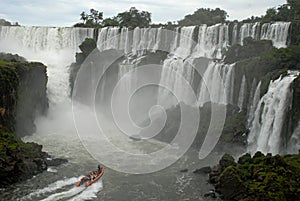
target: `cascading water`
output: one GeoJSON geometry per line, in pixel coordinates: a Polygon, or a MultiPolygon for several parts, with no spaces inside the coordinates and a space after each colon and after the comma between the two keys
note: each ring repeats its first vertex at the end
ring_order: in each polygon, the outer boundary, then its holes
{"type": "MultiPolygon", "coordinates": [[[[18,189],[22,189],[29,186],[21,195],[28,194],[41,198],[51,199],[60,195],[64,199],[70,199],[66,196],[73,196],[74,187],[67,191],[70,179],[60,180],[64,177],[74,178],[74,174],[78,175],[93,168],[95,164],[81,144],[74,127],[73,116],[68,95],[69,87],[69,74],[67,66],[74,61],[75,52],[78,51],[78,47],[85,38],[97,38],[97,44],[100,51],[111,49],[123,50],[126,55],[134,60],[149,51],[164,50],[169,50],[170,55],[163,63],[163,67],[160,77],[160,82],[178,94],[178,99],[188,104],[203,104],[210,100],[217,103],[234,104],[234,86],[235,72],[234,65],[227,65],[214,61],[210,61],[208,66],[197,66],[197,58],[206,57],[210,59],[222,59],[224,50],[230,45],[237,43],[241,44],[244,37],[251,36],[257,39],[268,39],[273,41],[273,45],[277,47],[284,47],[286,43],[287,33],[290,23],[278,22],[269,25],[249,24],[243,26],[242,31],[235,24],[230,43],[229,25],[221,24],[210,26],[202,25],[198,27],[185,27],[177,28],[170,34],[166,34],[163,28],[135,28],[132,33],[128,28],[109,27],[100,29],[97,37],[93,35],[94,29],[76,28],[19,27],[0,27],[0,51],[17,53],[29,60],[36,60],[45,63],[48,67],[48,95],[52,104],[48,116],[37,120],[37,133],[25,139],[43,144],[46,151],[58,157],[67,157],[72,163],[58,170],[56,174],[48,177],[52,181],[45,181],[42,176],[37,176],[35,182],[29,182],[18,189]],[[191,102],[185,93],[184,80],[192,85],[195,77],[195,71],[193,67],[203,70],[204,76],[194,90],[198,93],[198,103],[191,102]],[[39,186],[31,186],[36,182],[39,186]],[[213,92],[209,95],[208,90],[213,92]],[[181,76],[185,80],[179,79],[181,76]],[[224,92],[219,92],[220,88],[224,92]]],[[[115,188],[120,182],[120,178],[108,173],[107,177],[110,182],[105,183],[112,192],[101,195],[109,200],[115,189],[122,192],[122,187],[115,188]]],[[[252,107],[254,111],[260,96],[260,84],[254,83],[252,107]]],[[[91,195],[80,194],[75,196],[79,200],[89,199],[102,189],[102,182],[92,192],[83,191],[91,195]]],[[[243,86],[247,80],[243,78],[239,95],[239,106],[244,105],[245,99],[243,90],[247,89],[243,86]]],[[[127,73],[133,65],[129,62],[119,68],[119,78],[127,73]]],[[[170,96],[163,90],[158,93],[158,102],[164,103],[170,96]]],[[[140,75],[132,73],[123,87],[131,87],[135,78],[140,75]]],[[[103,148],[108,156],[117,163],[123,158],[117,158],[117,154],[103,148]]],[[[161,178],[164,173],[152,174],[150,179],[160,184],[161,178]]],[[[128,142],[128,137],[114,139],[117,143],[126,146],[128,142]]],[[[81,123],[89,125],[85,118],[85,107],[81,113],[81,123]]],[[[149,187],[145,189],[139,183],[135,187],[144,193],[149,187]]],[[[125,176],[121,183],[128,183],[131,177],[125,176]]],[[[178,173],[178,166],[171,168],[173,174],[178,173]]],[[[181,162],[186,166],[186,160],[181,162]]],[[[105,76],[104,82],[109,81],[105,76]]],[[[152,194],[144,199],[151,198],[152,194]]],[[[174,101],[169,106],[178,102],[174,101]]],[[[170,187],[169,191],[174,190],[170,187]]],[[[166,197],[170,194],[166,193],[166,197]]]]}
{"type": "Polygon", "coordinates": [[[298,125],[294,131],[288,143],[287,149],[288,148],[287,152],[290,153],[295,153],[299,152],[300,148],[300,123],[299,121],[298,125]]]}
{"type": "Polygon", "coordinates": [[[242,25],[240,29],[240,39],[239,44],[243,45],[243,39],[250,36],[251,37],[256,40],[270,40],[272,41],[274,46],[278,48],[285,47],[286,47],[286,43],[288,35],[288,32],[290,24],[289,22],[283,22],[269,23],[261,24],[258,22],[254,23],[247,23],[242,25]]]}
{"type": "Polygon", "coordinates": [[[282,140],[282,129],[286,114],[291,102],[292,94],[290,89],[290,85],[297,76],[297,74],[290,74],[287,76],[281,77],[274,81],[271,81],[267,92],[260,100],[254,114],[254,116],[250,130],[250,133],[248,137],[248,149],[252,154],[256,151],[261,151],[264,153],[271,153],[276,154],[281,152],[283,148],[282,140]]]}
{"type": "Polygon", "coordinates": [[[262,25],[261,35],[260,39],[263,40],[272,40],[274,46],[278,48],[285,47],[286,47],[286,43],[288,35],[288,32],[290,24],[289,22],[277,22],[272,24],[268,23],[262,25]]]}
{"type": "MultiPolygon", "coordinates": [[[[202,25],[199,27],[199,31],[197,44],[196,47],[193,52],[192,57],[199,57],[216,58],[221,59],[222,57],[222,52],[228,47],[229,43],[229,38],[228,25],[218,24],[212,26],[202,25]]],[[[192,38],[189,39],[192,40],[192,38]]]]}
{"type": "Polygon", "coordinates": [[[247,91],[246,86],[246,78],[244,74],[242,80],[242,81],[239,94],[238,99],[238,106],[240,109],[240,111],[242,111],[244,107],[245,93],[247,91]]]}
{"type": "Polygon", "coordinates": [[[198,102],[201,107],[204,103],[209,102],[224,104],[228,104],[232,103],[233,97],[233,93],[234,69],[234,65],[236,64],[226,65],[222,64],[224,63],[219,63],[211,62],[208,67],[204,74],[199,93],[199,97],[198,102]]]}
{"type": "Polygon", "coordinates": [[[47,89],[49,98],[52,103],[62,102],[69,98],[69,76],[68,67],[74,60],[74,56],[79,46],[85,38],[93,38],[93,29],[77,28],[59,28],[37,27],[4,27],[0,27],[0,51],[5,52],[17,53],[29,60],[39,61],[47,65],[48,83],[47,89]]]}

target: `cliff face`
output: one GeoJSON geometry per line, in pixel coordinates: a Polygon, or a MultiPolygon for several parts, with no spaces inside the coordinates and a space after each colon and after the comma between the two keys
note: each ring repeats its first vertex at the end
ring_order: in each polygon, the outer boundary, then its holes
{"type": "Polygon", "coordinates": [[[3,59],[0,64],[1,82],[0,94],[2,98],[0,104],[0,108],[1,118],[0,123],[1,127],[5,127],[7,131],[13,132],[20,137],[31,134],[35,131],[34,121],[36,116],[40,114],[45,114],[48,108],[48,101],[46,93],[46,87],[47,81],[46,68],[43,64],[34,62],[30,63],[24,62],[24,58],[13,55],[8,55],[0,54],[0,59],[3,59]]]}
{"type": "Polygon", "coordinates": [[[22,136],[32,133],[34,130],[34,120],[37,113],[46,113],[48,102],[46,95],[46,85],[47,81],[46,70],[46,66],[40,63],[30,63],[24,62],[22,58],[15,55],[7,55],[4,57],[2,53],[1,56],[7,60],[0,60],[0,142],[0,187],[18,181],[29,178],[33,175],[46,169],[47,167],[47,163],[46,158],[51,156],[42,151],[42,146],[35,143],[25,143],[12,133],[16,133],[18,136],[22,136]]]}
{"type": "Polygon", "coordinates": [[[21,137],[32,134],[35,130],[35,126],[34,121],[37,116],[46,114],[48,107],[48,99],[46,93],[47,81],[46,68],[47,67],[40,63],[16,63],[16,70],[19,77],[18,95],[16,119],[16,135],[21,137]]]}

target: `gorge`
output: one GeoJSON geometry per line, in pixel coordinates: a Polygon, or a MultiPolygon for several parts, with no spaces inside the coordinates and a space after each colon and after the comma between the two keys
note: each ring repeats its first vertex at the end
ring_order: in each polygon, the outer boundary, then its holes
{"type": "MultiPolygon", "coordinates": [[[[107,125],[106,130],[112,137],[111,141],[125,150],[132,151],[132,146],[141,146],[144,152],[156,151],[164,145],[165,139],[160,139],[147,145],[141,144],[146,138],[141,129],[131,128],[127,124],[134,123],[141,127],[150,120],[155,123],[155,118],[160,118],[161,111],[152,107],[160,104],[167,112],[167,117],[178,118],[176,105],[191,107],[193,111],[200,110],[200,125],[198,121],[193,139],[201,138],[195,149],[203,154],[196,154],[195,160],[204,159],[203,166],[208,163],[205,159],[218,144],[219,137],[225,143],[233,143],[235,139],[243,146],[243,150],[252,154],[258,151],[275,154],[297,153],[300,147],[299,118],[299,69],[279,66],[277,61],[270,60],[270,52],[277,48],[285,48],[292,45],[296,25],[289,22],[256,23],[236,23],[180,27],[169,30],[163,27],[157,28],[130,28],[108,27],[98,29],[86,28],[20,27],[0,26],[0,51],[21,55],[30,61],[38,61],[46,64],[48,77],[47,92],[49,103],[48,115],[38,117],[35,122],[37,127],[33,135],[24,137],[25,141],[36,141],[44,145],[46,151],[59,157],[66,157],[76,166],[66,167],[73,171],[77,168],[84,169],[79,164],[92,161],[89,154],[98,159],[103,155],[92,154],[96,147],[90,147],[86,152],[82,145],[90,145],[88,141],[96,129],[90,125],[90,111],[93,107],[99,120],[106,121],[99,113],[110,110],[113,97],[117,97],[117,110],[121,116],[127,112],[132,116],[132,122],[127,121],[121,122],[120,127],[135,134],[123,137],[112,133],[113,128],[107,125]],[[125,91],[132,95],[147,78],[138,68],[152,64],[160,65],[160,69],[152,71],[153,83],[164,87],[147,88],[149,91],[137,95],[131,106],[125,102],[127,95],[125,91]],[[77,69],[74,76],[70,78],[71,63],[75,61],[75,53],[79,51],[79,46],[87,37],[96,40],[97,47],[82,64],[82,69],[77,69]],[[225,130],[218,135],[216,127],[213,134],[196,138],[202,128],[201,120],[217,122],[221,128],[225,123],[225,130]],[[220,119],[208,118],[205,112],[211,113],[218,107],[216,114],[220,119]],[[243,124],[239,128],[229,129],[230,124],[243,124]],[[120,79],[120,92],[113,90],[120,79]],[[141,138],[142,142],[129,140],[128,137],[141,138]],[[78,122],[87,125],[83,127],[77,126],[78,122]],[[70,88],[69,78],[74,84],[70,88]],[[122,109],[129,106],[128,111],[122,109]],[[105,63],[104,58],[111,62],[105,63]],[[86,134],[82,135],[81,128],[86,134]]],[[[89,199],[102,189],[102,182],[89,191],[85,197],[71,190],[67,194],[78,199],[89,199]]],[[[103,152],[107,151],[112,162],[111,166],[117,169],[128,168],[128,164],[116,164],[123,156],[112,153],[103,145],[103,152]]],[[[29,195],[35,198],[44,194],[50,200],[59,193],[47,195],[48,186],[41,190],[40,194],[33,192],[29,195]]],[[[175,129],[167,121],[166,127],[159,131],[162,137],[175,129]]],[[[181,180],[177,178],[182,188],[189,178],[184,176],[181,180]]],[[[185,159],[180,159],[179,166],[184,167],[185,159]]],[[[178,167],[172,167],[170,172],[176,172],[178,167]]],[[[71,178],[77,174],[66,173],[71,178]]],[[[114,114],[110,111],[109,121],[114,114]]],[[[167,189],[166,196],[173,190],[167,189]]],[[[110,193],[103,199],[109,200],[110,193]]],[[[161,185],[154,179],[154,185],[161,185]]],[[[65,184],[74,180],[64,180],[65,184]]],[[[112,173],[109,178],[116,179],[112,173]]],[[[53,181],[59,177],[54,175],[53,181]]],[[[24,199],[30,199],[27,194],[24,199]]],[[[166,157],[173,157],[172,153],[166,157]]],[[[162,177],[162,173],[155,177],[162,177]]]]}

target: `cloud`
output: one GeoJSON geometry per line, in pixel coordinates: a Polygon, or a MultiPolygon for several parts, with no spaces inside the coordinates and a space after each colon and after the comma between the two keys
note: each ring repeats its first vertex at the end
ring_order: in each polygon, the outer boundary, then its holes
{"type": "Polygon", "coordinates": [[[14,22],[18,21],[22,25],[62,26],[71,26],[77,22],[79,22],[79,14],[83,11],[87,11],[91,8],[104,12],[104,17],[110,17],[126,10],[133,6],[137,7],[140,10],[145,10],[152,13],[152,21],[156,23],[159,22],[176,21],[183,18],[186,14],[193,13],[198,8],[214,8],[218,7],[225,10],[229,15],[229,19],[244,19],[253,15],[258,16],[264,14],[267,8],[274,7],[286,3],[286,0],[250,0],[246,3],[240,0],[184,0],[186,1],[178,0],[125,0],[75,0],[71,1],[67,0],[46,0],[42,1],[38,0],[28,0],[24,1],[18,0],[1,0],[0,17],[1,17],[14,22]]]}

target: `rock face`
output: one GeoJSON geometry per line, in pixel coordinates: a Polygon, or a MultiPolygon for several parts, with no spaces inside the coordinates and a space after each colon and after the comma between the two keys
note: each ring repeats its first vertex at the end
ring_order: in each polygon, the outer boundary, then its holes
{"type": "Polygon", "coordinates": [[[50,156],[46,153],[42,151],[42,146],[35,143],[25,143],[23,142],[12,134],[8,132],[1,130],[0,133],[1,139],[0,152],[1,150],[0,157],[0,186],[2,187],[9,184],[29,178],[36,174],[41,172],[47,169],[47,165],[45,159],[50,156]]]}
{"type": "Polygon", "coordinates": [[[232,157],[226,154],[223,156],[218,165],[212,168],[212,170],[209,176],[210,182],[214,184],[217,192],[219,192],[224,196],[224,200],[283,200],[281,201],[290,200],[300,200],[300,154],[282,156],[278,155],[274,156],[270,154],[264,155],[260,152],[257,152],[252,158],[248,153],[239,158],[237,164],[232,157]]]}
{"type": "Polygon", "coordinates": [[[71,94],[72,95],[74,84],[76,77],[81,65],[87,57],[97,46],[95,39],[87,38],[85,40],[79,47],[81,51],[82,52],[76,53],[76,62],[71,64],[70,69],[70,73],[69,80],[70,84],[71,94]]]}
{"type": "Polygon", "coordinates": [[[31,134],[35,131],[35,126],[34,121],[37,115],[44,114],[47,112],[48,106],[48,99],[46,93],[47,78],[46,71],[46,66],[40,63],[34,62],[29,63],[24,61],[24,58],[17,56],[19,55],[3,54],[0,54],[0,67],[1,81],[0,95],[1,93],[0,108],[1,115],[0,124],[0,128],[5,127],[8,131],[13,132],[20,137],[31,134]]]}
{"type": "MultiPolygon", "coordinates": [[[[3,187],[9,184],[29,178],[36,174],[46,170],[48,165],[47,160],[50,156],[46,153],[42,151],[42,146],[35,143],[25,143],[17,136],[23,136],[31,133],[35,131],[34,120],[37,114],[43,114],[47,111],[48,105],[48,100],[46,94],[46,87],[47,81],[46,70],[46,66],[40,63],[31,63],[25,62],[23,58],[16,55],[4,54],[0,54],[0,187],[3,187]],[[1,58],[6,60],[7,61],[1,60],[1,58]]],[[[54,160],[54,165],[60,164],[66,161],[54,160]]]]}

